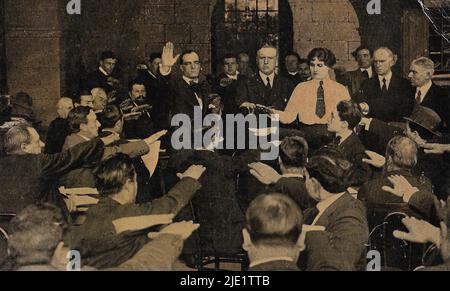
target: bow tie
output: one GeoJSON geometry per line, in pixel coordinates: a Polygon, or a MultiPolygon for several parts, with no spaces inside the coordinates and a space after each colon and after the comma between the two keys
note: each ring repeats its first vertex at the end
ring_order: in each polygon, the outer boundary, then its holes
{"type": "Polygon", "coordinates": [[[196,93],[199,93],[200,91],[200,87],[199,83],[192,81],[189,84],[190,88],[196,93]]]}

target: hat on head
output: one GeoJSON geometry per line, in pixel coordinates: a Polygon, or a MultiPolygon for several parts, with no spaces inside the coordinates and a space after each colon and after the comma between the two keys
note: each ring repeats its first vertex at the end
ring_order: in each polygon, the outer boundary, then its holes
{"type": "Polygon", "coordinates": [[[442,122],[442,120],[436,112],[429,108],[422,106],[418,106],[414,111],[411,117],[404,119],[426,130],[434,135],[439,136],[443,136],[437,131],[442,122]]]}

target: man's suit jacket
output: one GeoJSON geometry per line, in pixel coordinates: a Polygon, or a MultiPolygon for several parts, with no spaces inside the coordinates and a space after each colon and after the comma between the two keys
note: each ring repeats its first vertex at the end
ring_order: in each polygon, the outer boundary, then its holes
{"type": "Polygon", "coordinates": [[[368,104],[370,108],[369,117],[376,118],[386,122],[404,122],[404,117],[408,117],[412,114],[415,102],[414,97],[414,90],[409,81],[403,78],[393,75],[389,86],[387,94],[383,96],[378,76],[371,79],[367,80],[362,84],[359,96],[355,98],[358,103],[364,102],[368,104]]]}
{"type": "Polygon", "coordinates": [[[37,202],[53,202],[63,207],[62,198],[53,190],[58,178],[68,172],[84,165],[100,161],[103,154],[104,146],[101,140],[97,139],[81,144],[61,153],[53,155],[42,154],[38,155],[10,155],[0,160],[0,183],[2,186],[0,190],[0,212],[17,213],[27,206],[37,202]]]}
{"type": "Polygon", "coordinates": [[[104,74],[98,69],[95,71],[90,73],[86,76],[85,77],[83,81],[83,89],[89,91],[89,92],[93,89],[98,87],[103,88],[106,92],[107,94],[114,90],[113,86],[112,86],[108,83],[108,79],[109,77],[104,74]]]}
{"type": "Polygon", "coordinates": [[[348,72],[346,73],[341,77],[339,81],[342,85],[347,86],[347,87],[352,98],[355,98],[360,92],[362,84],[368,79],[361,70],[362,69],[356,69],[358,70],[348,72]]]}
{"type": "Polygon", "coordinates": [[[229,86],[225,87],[220,86],[221,80],[225,78],[228,78],[226,74],[224,72],[218,76],[214,82],[213,87],[213,91],[220,95],[222,99],[222,103],[224,104],[224,114],[234,114],[238,113],[240,104],[237,104],[236,100],[238,89],[238,83],[243,82],[248,78],[245,76],[240,74],[237,76],[237,80],[233,80],[229,86]]]}
{"type": "Polygon", "coordinates": [[[47,134],[46,144],[45,147],[45,153],[50,154],[54,154],[59,153],[62,151],[66,138],[70,133],[69,123],[68,123],[67,119],[57,118],[50,124],[47,134]]]}
{"type": "Polygon", "coordinates": [[[296,86],[302,82],[302,79],[299,73],[292,75],[286,72],[287,73],[282,74],[282,76],[292,82],[293,85],[296,86]]]}
{"type": "Polygon", "coordinates": [[[445,132],[449,132],[450,128],[450,99],[449,95],[448,90],[445,89],[433,84],[420,105],[431,109],[434,111],[441,117],[442,121],[446,126],[445,132]]]}
{"type": "MultiPolygon", "coordinates": [[[[366,246],[369,234],[366,216],[366,211],[361,201],[354,199],[350,194],[346,193],[325,210],[315,225],[326,227],[326,231],[308,232],[305,239],[306,249],[304,254],[306,257],[306,269],[309,271],[334,270],[341,271],[352,271],[359,270],[366,265],[366,246]]],[[[313,217],[308,217],[317,215],[312,208],[304,213],[304,217],[305,221],[311,221],[313,217]]]]}
{"type": "Polygon", "coordinates": [[[258,72],[246,81],[239,84],[238,88],[238,92],[236,100],[239,107],[246,102],[272,107],[278,110],[283,110],[285,109],[294,89],[292,82],[282,76],[276,75],[275,76],[272,90],[268,91],[258,72]]]}
{"type": "Polygon", "coordinates": [[[288,196],[296,202],[302,211],[314,207],[317,203],[309,195],[307,191],[304,178],[290,178],[282,177],[277,183],[273,185],[268,188],[267,193],[279,193],[284,194],[288,196]]]}
{"type": "Polygon", "coordinates": [[[403,212],[410,216],[422,219],[429,220],[431,216],[433,203],[432,186],[428,178],[415,176],[412,172],[405,170],[401,170],[388,173],[379,178],[369,181],[362,186],[358,194],[358,199],[364,202],[367,208],[369,225],[371,229],[383,223],[385,217],[389,214],[395,212],[403,212]],[[396,196],[383,190],[382,187],[392,185],[387,178],[393,175],[401,175],[405,177],[411,185],[423,191],[412,197],[408,204],[405,203],[402,198],[396,196]]]}
{"type": "Polygon", "coordinates": [[[281,261],[273,261],[265,263],[252,267],[247,271],[254,272],[261,272],[282,271],[300,271],[300,270],[297,265],[293,262],[279,260],[281,261]]]}

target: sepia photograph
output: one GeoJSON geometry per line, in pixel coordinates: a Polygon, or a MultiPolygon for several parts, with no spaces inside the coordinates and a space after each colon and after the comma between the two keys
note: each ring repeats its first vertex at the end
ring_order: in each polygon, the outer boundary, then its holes
{"type": "Polygon", "coordinates": [[[278,286],[280,273],[307,271],[387,272],[450,271],[450,0],[0,0],[0,272],[22,271],[57,272],[128,271],[164,272],[173,288],[265,288],[278,286]]]}

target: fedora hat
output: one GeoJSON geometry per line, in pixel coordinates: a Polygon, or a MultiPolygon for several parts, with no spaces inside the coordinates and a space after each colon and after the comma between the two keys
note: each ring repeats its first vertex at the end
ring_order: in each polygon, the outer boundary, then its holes
{"type": "Polygon", "coordinates": [[[436,112],[429,108],[422,106],[418,106],[414,111],[411,117],[404,119],[417,125],[433,134],[439,137],[443,135],[437,131],[442,122],[442,120],[436,112]]]}

